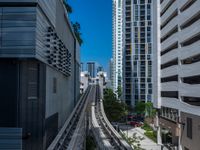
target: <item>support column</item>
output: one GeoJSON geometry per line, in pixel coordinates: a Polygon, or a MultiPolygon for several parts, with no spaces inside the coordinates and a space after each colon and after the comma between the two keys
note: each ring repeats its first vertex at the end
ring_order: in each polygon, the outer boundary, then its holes
{"type": "MultiPolygon", "coordinates": [[[[177,127],[180,129],[178,139],[178,150],[182,150],[181,142],[182,132],[181,124],[179,123],[178,123],[177,127]]],[[[182,122],[181,121],[181,113],[179,109],[178,114],[179,122],[182,122]]]]}
{"type": "Polygon", "coordinates": [[[158,111],[156,114],[156,120],[157,134],[157,144],[162,145],[161,132],[160,125],[159,127],[159,122],[158,111]]]}

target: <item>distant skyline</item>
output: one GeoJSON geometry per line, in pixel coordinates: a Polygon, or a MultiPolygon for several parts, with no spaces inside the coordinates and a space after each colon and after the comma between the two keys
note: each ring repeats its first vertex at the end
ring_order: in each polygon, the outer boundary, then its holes
{"type": "Polygon", "coordinates": [[[94,61],[98,63],[104,67],[107,72],[109,61],[112,56],[112,1],[110,0],[85,0],[83,3],[83,0],[68,0],[68,3],[72,6],[73,10],[73,14],[70,14],[70,18],[73,22],[78,21],[81,25],[81,29],[82,37],[84,42],[81,48],[81,61],[85,64],[89,61],[94,61]]]}

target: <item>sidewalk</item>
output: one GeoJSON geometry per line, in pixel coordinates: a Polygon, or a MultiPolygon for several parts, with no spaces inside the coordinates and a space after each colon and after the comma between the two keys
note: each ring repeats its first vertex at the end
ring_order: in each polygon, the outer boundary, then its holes
{"type": "MultiPolygon", "coordinates": [[[[136,136],[140,136],[140,137],[144,138],[140,143],[142,148],[146,150],[161,150],[161,146],[156,143],[144,135],[144,131],[145,132],[143,129],[136,127],[138,128],[134,128],[129,126],[130,127],[124,126],[119,127],[121,128],[126,135],[127,135],[127,132],[128,134],[128,137],[132,137],[135,132],[136,134],[136,136]],[[128,128],[128,132],[127,131],[128,128]]],[[[168,150],[164,148],[163,150],[168,150]]]]}

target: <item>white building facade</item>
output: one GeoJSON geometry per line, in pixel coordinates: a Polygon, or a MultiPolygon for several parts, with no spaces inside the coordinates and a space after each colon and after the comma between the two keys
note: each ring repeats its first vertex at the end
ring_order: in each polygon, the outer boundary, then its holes
{"type": "Polygon", "coordinates": [[[160,110],[158,124],[161,129],[161,134],[164,129],[170,135],[171,139],[165,138],[162,142],[163,144],[170,143],[172,147],[176,147],[182,150],[198,150],[200,146],[199,138],[200,140],[200,27],[200,0],[158,0],[156,12],[157,10],[157,40],[160,45],[155,45],[160,55],[157,55],[158,64],[160,64],[160,71],[157,72],[157,77],[160,77],[160,83],[156,81],[157,89],[161,91],[157,98],[154,102],[154,106],[160,110]]]}
{"type": "Polygon", "coordinates": [[[90,77],[89,72],[85,71],[83,72],[81,72],[80,77],[81,81],[80,79],[80,92],[81,94],[85,93],[85,92],[87,89],[89,85],[90,77]]]}
{"type": "Polygon", "coordinates": [[[123,35],[122,31],[123,31],[122,25],[123,21],[123,5],[122,5],[124,0],[113,0],[113,67],[112,71],[113,75],[113,90],[116,91],[119,86],[122,87],[122,49],[123,51],[122,43],[122,39],[123,35]]]}

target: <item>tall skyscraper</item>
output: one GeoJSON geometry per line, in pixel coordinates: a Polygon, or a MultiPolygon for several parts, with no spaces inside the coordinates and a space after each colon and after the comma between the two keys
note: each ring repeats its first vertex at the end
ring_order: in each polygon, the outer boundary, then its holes
{"type": "Polygon", "coordinates": [[[162,94],[153,102],[155,102],[154,106],[160,110],[159,117],[159,124],[161,133],[165,131],[167,138],[163,138],[162,144],[170,143],[173,146],[181,150],[198,150],[200,146],[199,137],[200,139],[200,68],[200,19],[200,0],[158,0],[157,7],[157,23],[157,32],[158,38],[157,42],[161,44],[157,46],[159,54],[157,59],[160,60],[158,70],[158,76],[161,83],[157,85],[162,94]]]}
{"type": "Polygon", "coordinates": [[[141,101],[147,102],[148,101],[152,101],[152,41],[153,43],[152,26],[153,22],[152,21],[152,12],[153,8],[152,1],[154,0],[124,0],[124,20],[123,27],[124,38],[123,43],[124,48],[123,67],[123,87],[124,99],[127,104],[134,106],[136,102],[141,101]]]}
{"type": "Polygon", "coordinates": [[[87,70],[90,76],[93,78],[96,76],[96,63],[94,62],[87,62],[87,70]]]}
{"type": "Polygon", "coordinates": [[[123,51],[122,42],[122,38],[123,34],[122,30],[123,30],[122,26],[123,16],[123,0],[113,0],[113,67],[112,71],[113,75],[113,90],[116,91],[118,87],[118,86],[122,86],[122,49],[123,51]]]}

